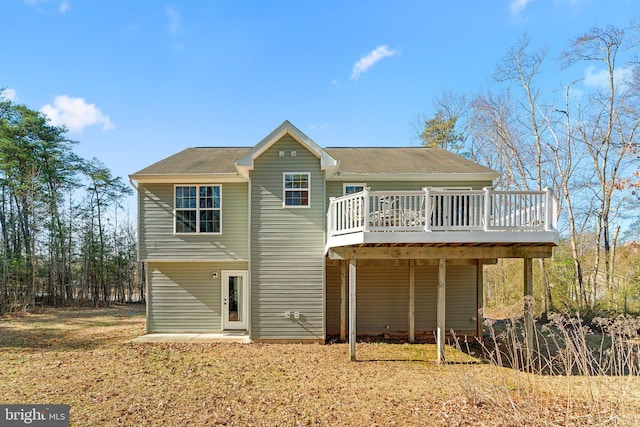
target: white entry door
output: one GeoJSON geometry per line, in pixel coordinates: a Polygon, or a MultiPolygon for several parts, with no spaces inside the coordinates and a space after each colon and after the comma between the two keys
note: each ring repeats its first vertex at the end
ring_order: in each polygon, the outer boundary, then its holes
{"type": "Polygon", "coordinates": [[[247,330],[247,317],[248,311],[247,307],[248,273],[246,270],[229,270],[227,271],[222,271],[222,328],[225,330],[247,330]]]}

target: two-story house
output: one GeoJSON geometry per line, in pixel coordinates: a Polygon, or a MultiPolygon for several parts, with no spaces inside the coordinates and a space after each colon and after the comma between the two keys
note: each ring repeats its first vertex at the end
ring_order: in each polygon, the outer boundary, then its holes
{"type": "Polygon", "coordinates": [[[147,331],[173,333],[243,331],[254,341],[301,341],[324,342],[330,335],[349,340],[354,358],[356,335],[400,333],[412,342],[418,334],[437,334],[439,344],[443,345],[445,331],[474,335],[482,334],[483,266],[500,258],[524,258],[524,295],[531,294],[531,258],[549,257],[559,238],[555,226],[555,200],[549,191],[519,192],[493,191],[497,172],[438,148],[322,148],[287,120],[253,147],[189,148],[130,175],[138,193],[139,229],[139,258],[146,265],[147,297],[147,331]]]}

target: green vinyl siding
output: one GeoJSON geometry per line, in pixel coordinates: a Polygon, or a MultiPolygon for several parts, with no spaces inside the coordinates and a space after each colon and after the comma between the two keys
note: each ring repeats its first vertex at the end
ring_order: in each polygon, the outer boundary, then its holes
{"type": "Polygon", "coordinates": [[[285,136],[254,160],[254,169],[251,173],[251,246],[251,331],[253,339],[324,339],[324,256],[323,252],[325,207],[324,178],[319,159],[290,136],[285,136]],[[283,207],[283,172],[310,172],[310,207],[283,207]],[[299,319],[294,319],[294,312],[299,312],[299,319]],[[284,316],[287,311],[291,313],[290,319],[284,316]],[[296,152],[295,157],[290,155],[292,150],[296,152]]]}
{"type": "MultiPolygon", "coordinates": [[[[407,332],[409,313],[409,268],[407,260],[358,260],[357,265],[357,301],[356,317],[358,334],[373,335],[389,332],[407,332]]],[[[472,318],[477,316],[476,303],[476,266],[457,263],[447,263],[446,283],[446,294],[445,326],[447,331],[474,332],[476,323],[472,318]]],[[[429,262],[417,260],[415,268],[415,293],[414,298],[415,332],[433,331],[436,329],[438,268],[434,261],[429,262]]],[[[331,262],[327,267],[327,334],[336,336],[339,332],[340,314],[340,264],[331,262]]]]}
{"type": "Polygon", "coordinates": [[[161,333],[213,333],[221,331],[221,270],[247,270],[248,266],[247,262],[227,262],[221,263],[199,262],[161,262],[147,264],[148,290],[148,303],[147,328],[148,332],[161,333]],[[218,273],[216,278],[212,277],[214,272],[218,273]]]}
{"type": "Polygon", "coordinates": [[[340,319],[341,293],[341,269],[340,265],[341,261],[336,261],[328,260],[326,267],[326,333],[329,335],[339,335],[340,319]]]}
{"type": "Polygon", "coordinates": [[[248,260],[248,254],[248,183],[223,183],[221,187],[221,234],[210,235],[202,234],[174,234],[174,184],[140,184],[138,191],[140,215],[140,259],[145,260],[248,260]]]}
{"type": "Polygon", "coordinates": [[[447,332],[452,329],[459,334],[468,333],[475,335],[476,327],[476,319],[478,315],[476,306],[477,302],[477,265],[455,265],[447,266],[446,282],[447,280],[446,297],[446,314],[445,323],[447,332]]]}
{"type": "Polygon", "coordinates": [[[327,181],[326,185],[327,191],[327,200],[331,197],[338,197],[343,196],[344,191],[343,187],[344,183],[364,183],[372,191],[421,191],[424,187],[445,188],[470,188],[474,190],[480,190],[486,187],[492,187],[491,181],[469,182],[470,183],[445,181],[441,182],[431,181],[368,181],[364,178],[354,178],[353,180],[341,181],[327,181]]]}
{"type": "Polygon", "coordinates": [[[409,286],[408,275],[408,261],[378,260],[357,260],[356,324],[358,333],[367,334],[378,334],[390,331],[408,331],[409,286]]]}
{"type": "MultiPolygon", "coordinates": [[[[447,332],[452,329],[458,333],[471,332],[475,331],[476,325],[475,317],[477,317],[477,277],[475,265],[464,265],[447,263],[446,270],[446,292],[445,327],[447,332]]],[[[415,324],[416,331],[432,331],[436,329],[438,270],[437,265],[417,265],[415,272],[415,324]]]]}

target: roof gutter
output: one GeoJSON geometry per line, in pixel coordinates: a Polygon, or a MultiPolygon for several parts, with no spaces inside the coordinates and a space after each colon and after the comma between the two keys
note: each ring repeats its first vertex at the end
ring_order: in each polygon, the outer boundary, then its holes
{"type": "Polygon", "coordinates": [[[138,191],[138,186],[136,182],[130,177],[129,178],[129,182],[132,187],[133,187],[136,192],[138,191]]]}
{"type": "Polygon", "coordinates": [[[329,181],[347,181],[357,179],[369,181],[439,181],[459,182],[480,181],[488,181],[495,182],[500,177],[500,173],[488,172],[464,173],[423,173],[419,174],[413,173],[367,173],[345,172],[340,172],[327,179],[329,181]]]}
{"type": "Polygon", "coordinates": [[[138,184],[143,183],[171,183],[175,184],[194,183],[206,184],[207,183],[222,183],[243,182],[247,182],[247,179],[236,173],[224,173],[220,174],[159,174],[137,175],[131,175],[130,179],[136,180],[138,184]]]}

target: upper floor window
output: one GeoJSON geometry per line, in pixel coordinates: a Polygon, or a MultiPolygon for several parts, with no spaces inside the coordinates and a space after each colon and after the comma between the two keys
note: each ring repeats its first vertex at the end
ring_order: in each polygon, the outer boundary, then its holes
{"type": "Polygon", "coordinates": [[[356,193],[364,191],[366,184],[362,183],[345,183],[343,186],[343,191],[344,195],[347,195],[356,193]]]}
{"type": "Polygon", "coordinates": [[[221,185],[185,185],[183,186],[175,186],[175,233],[221,233],[221,185]]]}
{"type": "Polygon", "coordinates": [[[310,173],[306,172],[300,173],[299,172],[293,173],[289,173],[285,172],[283,175],[283,191],[284,207],[310,207],[310,173]]]}

